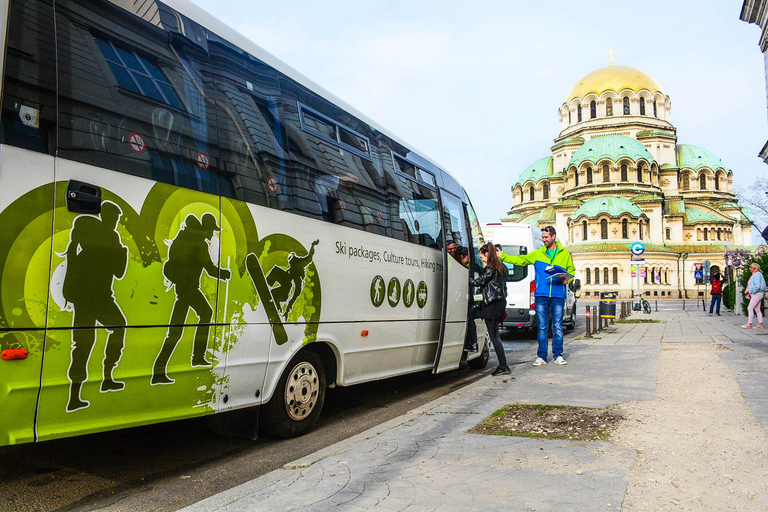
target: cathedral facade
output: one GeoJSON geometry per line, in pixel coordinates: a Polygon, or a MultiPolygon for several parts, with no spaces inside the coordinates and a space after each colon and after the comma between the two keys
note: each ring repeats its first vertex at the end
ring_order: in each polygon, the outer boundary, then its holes
{"type": "Polygon", "coordinates": [[[571,251],[582,286],[582,297],[596,297],[602,291],[619,291],[620,297],[630,297],[639,284],[642,292],[651,297],[672,298],[708,296],[706,285],[694,276],[695,265],[709,262],[712,273],[723,272],[725,251],[752,244],[751,223],[748,211],[740,207],[733,192],[733,173],[715,154],[698,146],[678,143],[677,129],[671,122],[671,99],[651,77],[641,71],[628,67],[611,65],[589,73],[573,87],[558,110],[560,132],[550,149],[551,153],[525,169],[512,187],[513,205],[503,222],[525,222],[538,227],[555,226],[559,239],[571,251]],[[630,244],[641,241],[645,246],[644,263],[631,262],[630,244]]]}

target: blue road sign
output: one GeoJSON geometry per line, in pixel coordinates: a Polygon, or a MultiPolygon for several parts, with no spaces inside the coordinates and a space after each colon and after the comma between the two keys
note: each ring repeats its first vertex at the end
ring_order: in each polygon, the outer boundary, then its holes
{"type": "Polygon", "coordinates": [[[694,273],[694,278],[697,279],[703,279],[703,270],[695,270],[694,273]]]}

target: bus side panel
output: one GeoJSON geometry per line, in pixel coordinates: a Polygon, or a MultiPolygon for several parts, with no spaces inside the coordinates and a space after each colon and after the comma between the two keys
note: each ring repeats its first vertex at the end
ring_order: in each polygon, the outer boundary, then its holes
{"type": "Polygon", "coordinates": [[[42,348],[43,344],[44,331],[39,331],[11,331],[0,333],[0,349],[15,348],[27,348],[29,355],[26,359],[4,361],[0,360],[0,436],[0,446],[4,445],[35,441],[34,429],[35,409],[39,389],[40,371],[43,354],[42,348]]]}
{"type": "MultiPolygon", "coordinates": [[[[448,257],[448,276],[449,288],[447,314],[444,339],[441,354],[440,363],[437,368],[438,373],[454,369],[458,367],[462,357],[466,332],[467,314],[469,298],[469,288],[467,270],[452,257],[448,257]]],[[[478,343],[483,343],[481,338],[478,343]]]]}

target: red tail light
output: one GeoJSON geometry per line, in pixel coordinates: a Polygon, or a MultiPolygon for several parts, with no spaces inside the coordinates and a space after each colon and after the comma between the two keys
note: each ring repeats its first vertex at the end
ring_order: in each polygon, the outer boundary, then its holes
{"type": "Polygon", "coordinates": [[[530,281],[530,308],[528,308],[532,310],[535,309],[535,294],[534,296],[535,290],[535,280],[530,281]]]}

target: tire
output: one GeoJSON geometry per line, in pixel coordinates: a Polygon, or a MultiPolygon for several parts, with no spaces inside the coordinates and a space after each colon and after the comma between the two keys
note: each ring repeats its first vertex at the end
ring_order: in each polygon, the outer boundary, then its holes
{"type": "Polygon", "coordinates": [[[467,363],[470,368],[478,370],[486,367],[488,363],[489,359],[489,341],[487,338],[483,344],[483,348],[481,354],[481,356],[471,360],[468,360],[467,363]]]}
{"type": "Polygon", "coordinates": [[[646,301],[643,302],[643,307],[644,313],[649,314],[651,313],[651,309],[650,304],[646,301]]]}
{"type": "Polygon", "coordinates": [[[260,416],[259,427],[262,433],[279,438],[290,438],[303,435],[310,430],[320,415],[324,401],[326,390],[326,378],[324,366],[320,357],[314,352],[310,350],[303,350],[296,355],[287,366],[283,374],[280,378],[272,398],[262,408],[260,416]]]}

